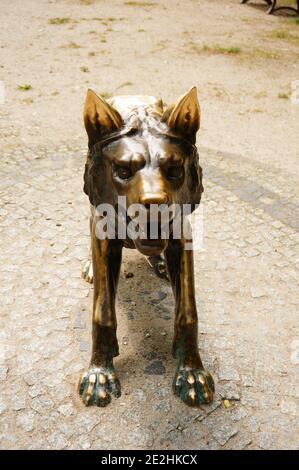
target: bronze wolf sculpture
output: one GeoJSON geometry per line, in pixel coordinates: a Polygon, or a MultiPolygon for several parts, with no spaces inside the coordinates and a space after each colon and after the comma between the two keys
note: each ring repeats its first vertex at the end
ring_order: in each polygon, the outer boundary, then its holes
{"type": "Polygon", "coordinates": [[[192,250],[185,250],[186,238],[175,239],[171,233],[167,240],[159,236],[155,239],[120,239],[98,238],[96,226],[99,219],[96,208],[103,203],[116,207],[119,195],[125,197],[127,205],[142,204],[147,212],[152,205],[191,204],[193,209],[200,201],[202,191],[202,171],[198,162],[198,153],[195,145],[196,135],[200,125],[200,109],[197,96],[197,89],[193,87],[173,105],[164,110],[162,101],[150,96],[118,96],[105,100],[89,89],[87,93],[84,111],[84,122],[88,137],[89,148],[84,177],[84,190],[91,204],[90,226],[92,262],[86,264],[83,270],[83,277],[94,284],[94,293],[92,327],[92,354],[89,369],[79,380],[79,392],[86,405],[106,406],[111,400],[112,395],[119,397],[122,391],[113,364],[113,358],[119,354],[116,332],[117,325],[115,303],[123,247],[135,248],[148,257],[158,257],[163,254],[169,279],[175,296],[175,320],[172,352],[178,363],[173,383],[174,393],[190,406],[211,402],[213,398],[214,384],[212,377],[204,368],[198,350],[198,323],[194,288],[193,257],[192,250]]]}

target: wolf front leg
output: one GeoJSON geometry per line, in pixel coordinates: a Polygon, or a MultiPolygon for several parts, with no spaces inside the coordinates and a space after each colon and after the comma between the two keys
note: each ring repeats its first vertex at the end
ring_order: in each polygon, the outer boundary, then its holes
{"type": "Polygon", "coordinates": [[[214,382],[212,376],[204,368],[198,350],[198,324],[194,285],[193,251],[185,249],[187,240],[183,239],[180,240],[170,239],[165,254],[169,278],[173,288],[175,299],[175,321],[173,347],[173,356],[178,360],[177,368],[173,383],[173,391],[177,395],[185,402],[190,405],[196,405],[204,403],[209,403],[213,400],[214,386],[214,382]]]}
{"type": "Polygon", "coordinates": [[[83,401],[86,405],[106,406],[111,400],[112,395],[119,397],[121,393],[120,383],[115,373],[113,362],[113,358],[119,354],[116,333],[117,325],[115,307],[115,300],[121,262],[122,248],[122,242],[115,240],[100,240],[96,237],[95,222],[92,228],[92,253],[94,284],[94,293],[92,327],[92,355],[89,370],[80,378],[79,385],[79,392],[82,397],[83,401]]]}

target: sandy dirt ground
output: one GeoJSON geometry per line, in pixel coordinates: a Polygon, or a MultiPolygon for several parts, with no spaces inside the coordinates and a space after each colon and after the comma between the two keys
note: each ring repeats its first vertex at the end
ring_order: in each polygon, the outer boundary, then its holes
{"type": "Polygon", "coordinates": [[[0,448],[165,449],[238,449],[299,448],[298,416],[299,410],[298,380],[299,346],[296,250],[298,239],[298,203],[299,105],[294,100],[292,83],[299,79],[299,24],[292,17],[266,15],[264,1],[240,5],[238,0],[167,1],[81,0],[1,0],[0,61],[1,101],[0,105],[1,251],[0,382],[0,448]],[[200,327],[199,343],[202,356],[215,379],[217,390],[214,405],[190,410],[170,394],[175,365],[170,356],[173,321],[173,301],[168,283],[157,280],[139,254],[125,252],[118,303],[120,355],[116,362],[124,393],[106,409],[84,408],[76,393],[76,382],[89,361],[92,288],[80,279],[80,269],[88,251],[88,202],[81,189],[87,137],[82,124],[82,109],[88,86],[106,98],[114,94],[148,94],[163,98],[166,103],[173,102],[192,85],[198,86],[203,122],[197,141],[204,174],[204,250],[195,253],[195,269],[200,327]],[[128,270],[135,275],[126,279],[128,270]]]}

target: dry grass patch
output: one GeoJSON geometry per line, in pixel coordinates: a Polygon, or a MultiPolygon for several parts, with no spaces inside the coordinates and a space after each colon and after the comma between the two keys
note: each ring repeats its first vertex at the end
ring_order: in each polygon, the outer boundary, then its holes
{"type": "Polygon", "coordinates": [[[290,96],[290,95],[289,93],[281,92],[278,94],[278,97],[279,99],[283,99],[288,100],[290,96]]]}
{"type": "Polygon", "coordinates": [[[22,85],[18,85],[17,89],[20,91],[27,91],[32,90],[32,86],[29,84],[26,84],[22,85]]]}
{"type": "Polygon", "coordinates": [[[150,7],[158,5],[156,2],[152,2],[138,1],[127,1],[123,3],[125,4],[123,5],[138,7],[150,7]]]}
{"type": "Polygon", "coordinates": [[[212,55],[214,54],[218,54],[231,55],[240,54],[242,51],[240,47],[238,46],[231,46],[225,47],[218,45],[220,44],[210,45],[200,45],[193,43],[190,46],[190,50],[194,52],[200,53],[204,52],[212,55]]]}
{"type": "Polygon", "coordinates": [[[81,48],[81,46],[74,42],[71,42],[66,45],[61,46],[61,48],[64,48],[77,49],[81,48]]]}
{"type": "Polygon", "coordinates": [[[49,24],[54,25],[58,25],[67,24],[73,22],[73,20],[71,18],[67,17],[57,17],[55,18],[50,18],[48,21],[49,24]]]}

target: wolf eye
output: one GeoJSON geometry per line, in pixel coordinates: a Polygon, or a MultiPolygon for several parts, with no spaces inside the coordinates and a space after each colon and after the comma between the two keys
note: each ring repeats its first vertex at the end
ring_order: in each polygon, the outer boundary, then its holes
{"type": "Polygon", "coordinates": [[[180,166],[170,166],[167,170],[167,178],[171,180],[173,180],[178,179],[182,177],[184,173],[184,166],[182,165],[180,166]]]}
{"type": "Polygon", "coordinates": [[[120,166],[116,168],[116,170],[117,176],[121,179],[127,179],[131,177],[132,176],[132,172],[130,168],[128,167],[126,167],[120,166]]]}

